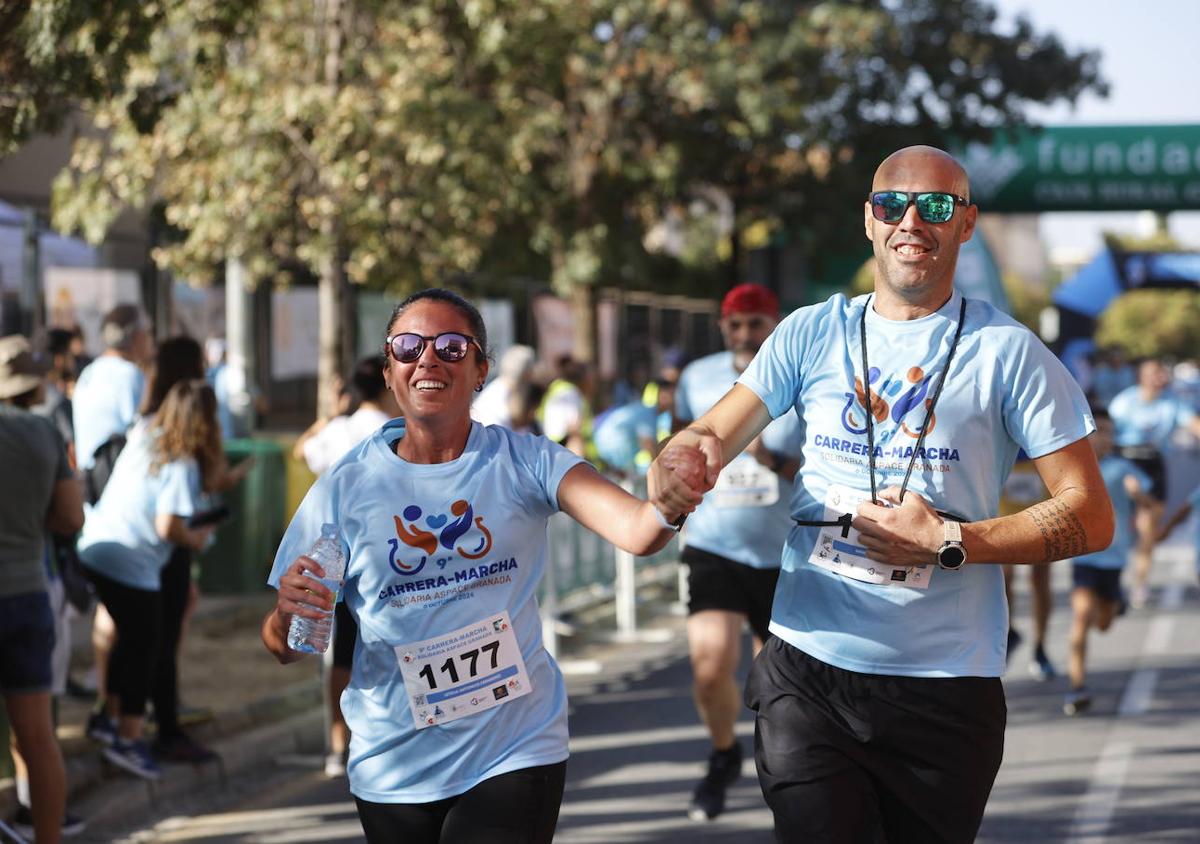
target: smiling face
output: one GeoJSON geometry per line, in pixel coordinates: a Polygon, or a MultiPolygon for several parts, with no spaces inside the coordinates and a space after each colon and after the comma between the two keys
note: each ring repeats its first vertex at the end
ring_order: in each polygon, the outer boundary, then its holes
{"type": "MultiPolygon", "coordinates": [[[[960,245],[972,236],[978,208],[957,206],[946,223],[930,224],[921,219],[914,204],[910,204],[901,220],[890,224],[874,219],[869,199],[864,206],[866,236],[872,241],[875,258],[876,295],[908,304],[929,307],[939,307],[950,294],[960,245]]],[[[910,147],[892,154],[877,168],[871,191],[944,192],[969,197],[968,179],[961,166],[949,154],[931,147],[910,147]]]]}
{"type": "MultiPolygon", "coordinates": [[[[411,363],[401,363],[388,354],[384,374],[389,388],[408,423],[469,421],[469,410],[474,391],[486,378],[487,364],[473,344],[462,362],[446,362],[435,354],[433,341],[427,341],[419,358],[411,363]]],[[[447,303],[424,298],[408,306],[388,327],[388,336],[408,332],[431,338],[444,332],[456,332],[473,337],[471,322],[458,309],[447,303]]]]}

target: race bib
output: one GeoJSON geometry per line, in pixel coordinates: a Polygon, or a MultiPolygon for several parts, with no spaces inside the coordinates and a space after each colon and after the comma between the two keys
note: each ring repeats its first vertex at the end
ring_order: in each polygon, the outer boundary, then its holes
{"type": "Polygon", "coordinates": [[[395,649],[416,729],[422,729],[479,713],[507,703],[532,691],[524,662],[517,644],[508,613],[504,612],[431,639],[399,646],[395,649]]]}
{"type": "MultiPolygon", "coordinates": [[[[859,532],[851,527],[846,538],[842,537],[841,528],[836,526],[822,526],[808,561],[813,564],[846,577],[878,585],[924,589],[928,587],[934,567],[929,565],[907,566],[891,566],[868,558],[866,549],[859,545],[859,532]]],[[[825,520],[833,521],[847,513],[854,514],[861,503],[870,499],[870,494],[836,484],[830,486],[826,496],[825,520]]]]}
{"type": "Polygon", "coordinates": [[[754,506],[765,507],[776,503],[779,498],[779,479],[777,474],[747,455],[741,455],[722,470],[714,487],[706,496],[717,508],[749,507],[754,506]]]}

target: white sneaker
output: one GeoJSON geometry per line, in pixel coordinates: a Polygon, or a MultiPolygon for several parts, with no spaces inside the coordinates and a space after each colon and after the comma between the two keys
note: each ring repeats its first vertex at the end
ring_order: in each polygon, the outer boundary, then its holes
{"type": "Polygon", "coordinates": [[[346,776],[346,753],[331,752],[325,756],[324,769],[325,776],[332,779],[346,776]]]}
{"type": "Polygon", "coordinates": [[[1143,584],[1134,587],[1130,592],[1129,605],[1134,609],[1142,609],[1146,607],[1149,602],[1150,596],[1150,592],[1149,587],[1143,584]]]}

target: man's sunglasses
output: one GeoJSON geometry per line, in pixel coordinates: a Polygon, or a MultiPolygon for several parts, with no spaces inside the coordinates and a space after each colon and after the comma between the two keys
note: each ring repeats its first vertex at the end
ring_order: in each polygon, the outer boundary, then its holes
{"type": "Polygon", "coordinates": [[[963,197],[943,192],[932,192],[914,193],[898,191],[878,191],[869,195],[874,218],[886,223],[897,223],[903,218],[911,204],[915,204],[920,218],[927,223],[936,224],[944,223],[951,219],[957,205],[970,206],[969,200],[963,197]]]}
{"type": "Polygon", "coordinates": [[[423,353],[427,342],[432,341],[435,354],[441,360],[447,362],[460,362],[465,358],[472,343],[479,350],[481,357],[484,353],[481,346],[473,337],[455,332],[444,332],[434,336],[425,336],[413,333],[401,333],[387,337],[385,343],[386,349],[394,359],[401,363],[411,363],[417,361],[423,353]]]}

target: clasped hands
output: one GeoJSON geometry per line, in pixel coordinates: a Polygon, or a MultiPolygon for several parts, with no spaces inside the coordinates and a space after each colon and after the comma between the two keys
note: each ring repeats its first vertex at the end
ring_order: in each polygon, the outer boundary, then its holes
{"type": "MultiPolygon", "coordinates": [[[[859,541],[870,559],[895,566],[936,564],[936,553],[943,541],[943,520],[927,500],[909,489],[900,501],[900,487],[891,486],[877,492],[880,503],[863,502],[859,507],[851,524],[859,533],[859,541]]],[[[723,452],[720,441],[714,436],[688,430],[689,442],[670,442],[660,453],[651,466],[648,475],[649,499],[669,521],[694,511],[708,491],[712,489],[723,466],[723,452]]]]}

